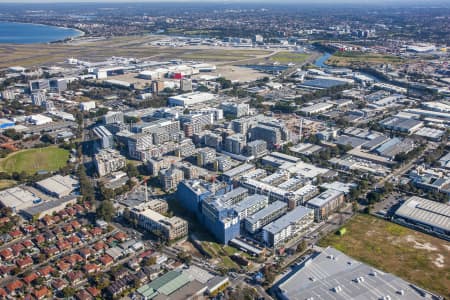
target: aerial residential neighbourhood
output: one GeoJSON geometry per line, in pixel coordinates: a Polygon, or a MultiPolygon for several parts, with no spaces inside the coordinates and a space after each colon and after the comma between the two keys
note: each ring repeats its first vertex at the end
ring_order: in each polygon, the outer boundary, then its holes
{"type": "Polygon", "coordinates": [[[388,3],[344,1],[326,3],[309,1],[162,2],[144,1],[70,1],[26,1],[19,3],[0,3],[0,299],[130,299],[137,300],[232,299],[341,300],[450,299],[450,293],[450,32],[450,4],[445,1],[393,1],[388,3]]]}

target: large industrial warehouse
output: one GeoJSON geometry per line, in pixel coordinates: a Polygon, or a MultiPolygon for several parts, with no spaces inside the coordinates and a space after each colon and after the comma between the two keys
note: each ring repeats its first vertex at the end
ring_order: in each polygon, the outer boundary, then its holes
{"type": "Polygon", "coordinates": [[[450,238],[450,206],[446,204],[421,198],[422,197],[413,196],[406,200],[395,213],[395,220],[400,223],[407,223],[404,225],[412,225],[420,228],[426,231],[433,232],[440,235],[444,235],[445,237],[450,238]]]}

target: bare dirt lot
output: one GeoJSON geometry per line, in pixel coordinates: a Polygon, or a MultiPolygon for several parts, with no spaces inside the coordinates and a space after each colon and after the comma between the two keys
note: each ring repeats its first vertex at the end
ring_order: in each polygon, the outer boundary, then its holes
{"type": "Polygon", "coordinates": [[[319,244],[323,246],[331,246],[357,259],[384,271],[392,273],[419,286],[448,298],[450,297],[450,243],[435,237],[374,217],[366,215],[357,215],[344,225],[347,230],[346,234],[342,236],[332,233],[321,240],[319,244]]]}

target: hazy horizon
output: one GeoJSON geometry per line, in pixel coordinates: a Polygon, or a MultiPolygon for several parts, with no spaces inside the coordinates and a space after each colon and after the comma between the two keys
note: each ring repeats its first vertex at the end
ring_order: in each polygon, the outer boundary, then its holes
{"type": "Polygon", "coordinates": [[[34,4],[47,3],[58,3],[62,4],[79,3],[157,3],[207,3],[230,4],[237,4],[241,3],[258,4],[384,4],[420,4],[424,5],[431,4],[448,4],[448,1],[442,0],[277,0],[232,0],[164,0],[166,1],[158,0],[71,0],[67,1],[55,0],[17,0],[13,1],[9,0],[0,0],[0,4],[9,4],[30,3],[34,4]]]}

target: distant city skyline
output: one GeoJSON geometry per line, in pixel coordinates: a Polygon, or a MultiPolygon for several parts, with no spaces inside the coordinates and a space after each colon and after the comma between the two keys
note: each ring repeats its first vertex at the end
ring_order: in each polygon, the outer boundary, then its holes
{"type": "Polygon", "coordinates": [[[164,0],[166,1],[158,0],[71,0],[67,1],[57,0],[0,0],[0,4],[30,3],[36,4],[43,3],[59,3],[63,4],[74,3],[165,3],[169,2],[174,3],[207,3],[230,4],[248,3],[275,4],[410,4],[420,4],[424,5],[431,4],[448,4],[448,2],[444,0],[278,0],[280,1],[272,0],[224,0],[164,0]]]}

